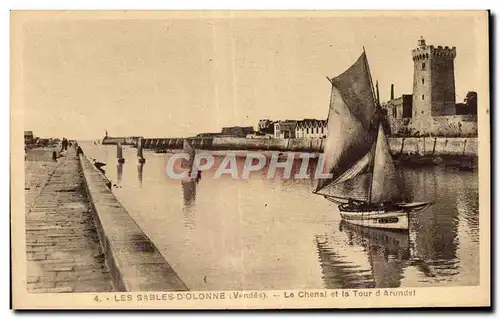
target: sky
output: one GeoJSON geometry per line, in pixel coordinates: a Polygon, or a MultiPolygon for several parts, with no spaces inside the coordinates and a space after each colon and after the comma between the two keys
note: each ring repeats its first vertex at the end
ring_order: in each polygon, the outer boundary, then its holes
{"type": "Polygon", "coordinates": [[[68,13],[62,17],[24,18],[18,35],[19,55],[15,57],[23,67],[17,69],[21,95],[20,106],[23,110],[25,130],[33,130],[37,137],[66,137],[72,139],[101,139],[106,129],[111,136],[180,137],[206,132],[219,132],[223,126],[257,126],[259,119],[268,118],[274,120],[313,118],[323,119],[327,117],[331,86],[326,78],[338,75],[355,62],[365,47],[373,80],[378,81],[382,102],[389,98],[391,82],[395,85],[395,96],[412,93],[413,73],[412,51],[421,35],[430,45],[456,46],[455,72],[457,101],[462,101],[468,91],[477,91],[481,100],[480,79],[488,74],[478,72],[478,60],[484,57],[484,47],[480,48],[484,27],[483,15],[442,13],[431,16],[419,14],[382,14],[365,16],[355,13],[329,16],[309,13],[282,16],[270,14],[248,16],[203,14],[199,15],[158,14],[145,17],[129,16],[108,18],[89,15],[77,18],[68,13]]]}

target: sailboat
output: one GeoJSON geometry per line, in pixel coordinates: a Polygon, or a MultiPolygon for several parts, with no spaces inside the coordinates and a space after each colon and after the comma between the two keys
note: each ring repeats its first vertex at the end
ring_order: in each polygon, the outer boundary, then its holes
{"type": "Polygon", "coordinates": [[[398,230],[409,230],[409,212],[423,210],[430,206],[432,202],[405,202],[403,191],[398,172],[394,164],[382,123],[383,116],[378,100],[375,95],[365,49],[354,64],[343,73],[334,78],[326,78],[331,82],[332,88],[328,119],[328,132],[324,142],[324,169],[329,174],[327,178],[319,179],[313,193],[322,196],[338,205],[342,219],[351,224],[374,228],[398,230]],[[342,193],[342,184],[357,182],[362,185],[362,197],[352,197],[342,193]],[[340,194],[319,193],[327,187],[334,187],[340,190],[340,194]]]}

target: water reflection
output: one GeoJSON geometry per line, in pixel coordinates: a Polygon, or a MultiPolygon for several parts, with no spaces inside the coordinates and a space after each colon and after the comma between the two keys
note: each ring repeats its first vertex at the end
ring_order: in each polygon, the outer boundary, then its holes
{"type": "Polygon", "coordinates": [[[335,249],[335,241],[327,236],[317,236],[316,239],[317,249],[324,282],[325,288],[330,289],[338,289],[343,288],[347,289],[362,288],[373,288],[375,285],[371,271],[367,268],[354,262],[335,249]]]}
{"type": "Polygon", "coordinates": [[[117,184],[121,184],[120,183],[122,179],[123,173],[123,166],[124,164],[122,163],[118,163],[117,166],[117,184]]]}
{"type": "MultiPolygon", "coordinates": [[[[436,203],[427,209],[414,214],[410,219],[410,227],[413,234],[415,247],[414,248],[415,259],[420,262],[415,265],[423,275],[434,282],[450,281],[452,276],[458,274],[459,261],[457,257],[458,241],[458,222],[461,217],[457,208],[458,201],[457,194],[463,191],[466,186],[461,174],[457,174],[451,171],[444,171],[439,168],[429,168],[418,171],[414,170],[405,172],[406,186],[411,189],[412,196],[417,199],[426,198],[436,203]]],[[[467,210],[474,210],[470,206],[467,210]]]]}
{"type": "Polygon", "coordinates": [[[373,277],[376,287],[381,288],[393,288],[400,287],[403,276],[403,270],[410,258],[410,246],[408,233],[373,229],[369,229],[361,227],[352,226],[343,222],[341,224],[341,231],[345,231],[355,244],[362,246],[367,253],[372,272],[373,277]]]}
{"type": "Polygon", "coordinates": [[[143,169],[144,163],[139,163],[138,166],[138,175],[139,187],[142,187],[143,179],[143,169]]]}
{"type": "Polygon", "coordinates": [[[345,235],[336,238],[331,235],[317,236],[316,240],[319,258],[323,273],[323,278],[326,288],[332,289],[339,288],[391,288],[400,287],[403,276],[403,269],[410,259],[410,249],[408,233],[396,232],[359,227],[340,221],[339,230],[345,235]],[[346,245],[345,248],[340,248],[344,241],[346,245]]]}
{"type": "Polygon", "coordinates": [[[196,194],[197,180],[191,180],[187,181],[181,181],[183,196],[183,207],[184,223],[186,228],[191,229],[196,228],[195,209],[196,198],[196,194]]]}
{"type": "Polygon", "coordinates": [[[457,228],[456,209],[451,209],[445,210],[438,205],[418,213],[414,218],[415,248],[415,255],[433,267],[436,272],[433,276],[445,277],[454,275],[458,266],[457,251],[457,228]]]}

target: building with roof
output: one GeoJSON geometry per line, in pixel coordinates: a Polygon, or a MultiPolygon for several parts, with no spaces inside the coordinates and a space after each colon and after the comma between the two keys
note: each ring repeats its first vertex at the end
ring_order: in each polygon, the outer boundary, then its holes
{"type": "Polygon", "coordinates": [[[274,137],[277,138],[287,139],[296,137],[296,134],[295,136],[297,121],[295,120],[285,120],[283,121],[278,121],[274,123],[274,137]]]}
{"type": "Polygon", "coordinates": [[[307,119],[297,121],[297,124],[295,128],[295,138],[322,138],[326,137],[327,133],[327,120],[307,119]]]}

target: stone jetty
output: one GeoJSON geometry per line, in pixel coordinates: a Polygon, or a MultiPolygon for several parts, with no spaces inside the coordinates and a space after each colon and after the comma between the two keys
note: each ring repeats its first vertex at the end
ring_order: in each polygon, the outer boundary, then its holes
{"type": "Polygon", "coordinates": [[[54,148],[37,149],[28,151],[25,161],[26,250],[27,266],[27,289],[29,293],[99,292],[122,291],[187,291],[187,287],[163,257],[156,247],[119,202],[110,189],[109,180],[82,154],[77,154],[76,150],[70,147],[67,151],[60,153],[54,148]],[[58,154],[55,160],[51,157],[55,150],[58,154]]]}
{"type": "Polygon", "coordinates": [[[79,160],[74,149],[65,150],[55,162],[52,158],[53,149],[37,149],[29,151],[26,158],[25,167],[26,176],[25,183],[27,275],[27,288],[30,293],[43,292],[59,293],[66,292],[106,292],[114,290],[109,272],[105,264],[103,253],[93,219],[93,214],[86,196],[85,186],[79,160]]]}

